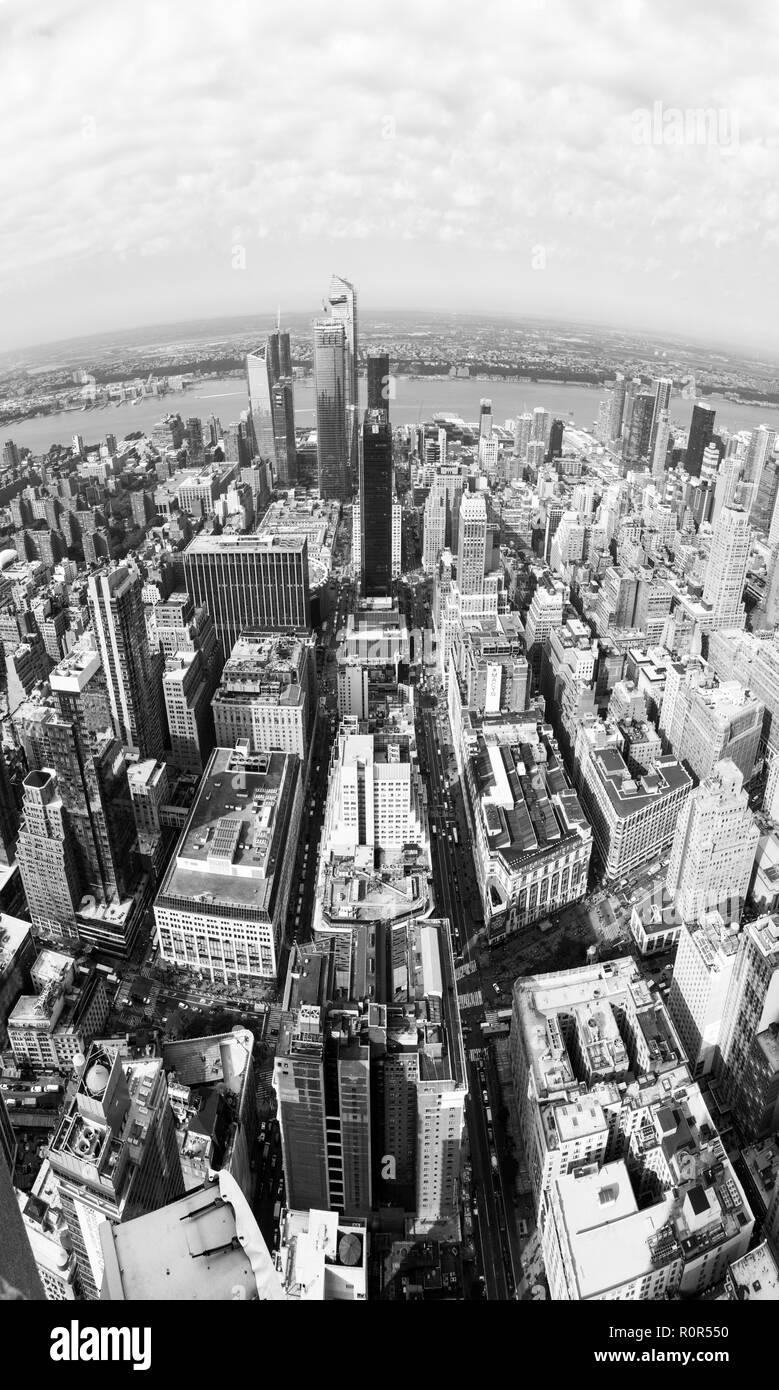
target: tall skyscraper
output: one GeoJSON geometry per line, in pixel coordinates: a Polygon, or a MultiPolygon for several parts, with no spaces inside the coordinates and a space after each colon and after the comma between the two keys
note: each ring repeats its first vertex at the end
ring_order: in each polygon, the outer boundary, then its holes
{"type": "Polygon", "coordinates": [[[367,360],[367,406],[369,411],[380,410],[388,412],[389,406],[390,375],[389,366],[389,354],[382,352],[370,353],[367,360]]]}
{"type": "Polygon", "coordinates": [[[693,790],[681,810],[674,835],[666,880],[667,890],[674,898],[679,915],[687,922],[698,921],[709,909],[718,909],[727,920],[738,920],[748,890],[759,834],[751,812],[741,772],[730,760],[716,763],[714,773],[693,790]]]}
{"type": "Polygon", "coordinates": [[[392,589],[392,521],[393,487],[392,435],[386,409],[366,410],[363,428],[363,438],[360,462],[360,500],[362,592],[365,597],[388,597],[392,589]]]}
{"type": "Polygon", "coordinates": [[[733,1110],[734,1118],[747,1138],[751,1140],[776,1132],[779,1127],[779,1058],[777,1021],[779,1017],[779,916],[773,914],[743,925],[739,939],[739,949],[733,970],[724,1011],[720,1045],[720,1078],[724,1100],[733,1110]]]}
{"type": "Polygon", "coordinates": [[[244,629],[308,630],[310,626],[310,605],[307,537],[276,537],[272,535],[223,534],[195,537],[183,555],[187,590],[198,605],[205,605],[212,617],[225,660],[244,629]]]}
{"type": "Polygon", "coordinates": [[[662,410],[654,424],[654,441],[652,447],[652,472],[654,477],[658,482],[662,482],[665,471],[670,431],[669,415],[667,410],[662,410]]]}
{"type": "Polygon", "coordinates": [[[291,377],[276,382],[272,388],[271,397],[277,481],[283,486],[292,486],[296,480],[296,443],[293,386],[291,377]]]}
{"type": "Polygon", "coordinates": [[[458,534],[458,551],[457,582],[461,593],[465,595],[479,593],[484,587],[486,556],[487,522],[486,502],[482,493],[463,493],[460,503],[458,534]]]}
{"type": "Polygon", "coordinates": [[[347,488],[349,495],[356,486],[358,479],[358,459],[360,440],[360,416],[358,386],[358,330],[357,297],[354,285],[340,276],[332,275],[328,296],[328,302],[333,321],[342,323],[344,328],[345,354],[345,388],[344,397],[346,441],[348,464],[347,488]]]}
{"type": "Polygon", "coordinates": [[[492,401],[486,397],[480,400],[479,429],[479,439],[490,439],[492,435],[493,418],[492,409],[492,401]]]}
{"type": "Polygon", "coordinates": [[[759,481],[764,468],[771,458],[776,446],[777,432],[767,426],[763,425],[752,431],[747,449],[744,465],[743,476],[745,481],[759,481]]]}
{"type": "Polygon", "coordinates": [[[351,495],[349,421],[347,414],[347,383],[348,359],[345,323],[326,318],[314,320],[314,382],[316,402],[317,454],[320,496],[328,500],[348,501],[351,495]]]}
{"type": "Polygon", "coordinates": [[[655,404],[655,398],[650,392],[639,392],[633,399],[631,417],[623,454],[623,471],[646,462],[650,457],[652,423],[655,404]]]}
{"type": "Polygon", "coordinates": [[[653,459],[658,428],[663,413],[668,414],[670,409],[670,401],[672,386],[672,379],[663,377],[653,380],[654,394],[654,403],[649,450],[649,455],[653,459]]]}
{"type": "Polygon", "coordinates": [[[625,402],[626,384],[624,374],[617,373],[611,392],[610,406],[609,433],[610,441],[618,441],[621,435],[625,402]]]}
{"type": "Polygon", "coordinates": [[[268,344],[255,353],[247,354],[246,361],[247,385],[254,436],[254,440],[259,458],[272,460],[275,456],[275,447],[271,392],[272,386],[269,359],[268,344]]]}
{"type": "Polygon", "coordinates": [[[146,1057],[132,1061],[101,1045],[93,1044],[82,1068],[75,1093],[49,1147],[49,1160],[58,1185],[60,1202],[76,1256],[82,1288],[86,1299],[99,1299],[103,1276],[103,1253],[99,1229],[105,1219],[115,1225],[154,1210],[185,1194],[174,1121],[162,1059],[146,1057]]]}
{"type": "Polygon", "coordinates": [[[704,450],[711,441],[714,433],[715,409],[697,402],[693,407],[685,458],[684,467],[689,476],[700,477],[704,450]]]}
{"type": "Polygon", "coordinates": [[[149,649],[142,595],[142,582],[139,574],[124,564],[90,576],[88,590],[92,626],[106,676],[114,732],[124,746],[144,757],[162,758],[163,750],[162,682],[162,663],[149,649]]]}
{"type": "Polygon", "coordinates": [[[740,506],[722,507],[714,531],[704,585],[703,601],[712,606],[712,628],[743,628],[745,621],[743,597],[749,559],[751,532],[746,512],[740,506]]]}
{"type": "Polygon", "coordinates": [[[709,1074],[716,1068],[723,1013],[738,948],[738,927],[724,924],[715,913],[713,919],[702,922],[685,922],[682,927],[675,959],[668,1003],[669,1013],[683,1045],[692,1074],[696,1079],[709,1074]]]}

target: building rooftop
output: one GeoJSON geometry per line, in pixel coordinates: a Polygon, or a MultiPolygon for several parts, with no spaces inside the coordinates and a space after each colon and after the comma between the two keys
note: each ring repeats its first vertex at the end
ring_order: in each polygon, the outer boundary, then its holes
{"type": "Polygon", "coordinates": [[[729,1276],[737,1299],[755,1301],[779,1301],[779,1267],[766,1241],[739,1258],[730,1265],[729,1276]]]}
{"type": "Polygon", "coordinates": [[[30,923],[4,913],[0,913],[0,978],[13,964],[19,952],[31,938],[31,928],[30,923]]]}
{"type": "Polygon", "coordinates": [[[99,1229],[104,1259],[104,1296],[112,1300],[176,1300],[180,1301],[259,1300],[283,1301],[285,1296],[272,1259],[248,1203],[232,1175],[221,1172],[217,1183],[209,1184],[179,1200],[119,1225],[103,1222],[99,1229]]]}
{"type": "Polygon", "coordinates": [[[300,774],[298,757],[277,753],[248,754],[245,750],[217,748],[212,753],[173,859],[160,888],[158,902],[176,898],[234,905],[270,914],[274,878],[286,847],[283,840],[288,820],[287,810],[300,774]]]}
{"type": "Polygon", "coordinates": [[[692,778],[674,756],[668,755],[656,759],[652,771],[639,777],[632,777],[620,752],[614,747],[592,748],[591,757],[592,763],[617,815],[623,817],[634,815],[659,798],[686,787],[692,787],[692,778]]]}

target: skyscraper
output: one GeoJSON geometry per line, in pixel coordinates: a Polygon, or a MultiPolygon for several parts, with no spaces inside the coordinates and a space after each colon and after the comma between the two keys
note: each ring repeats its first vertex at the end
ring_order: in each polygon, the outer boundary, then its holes
{"type": "Polygon", "coordinates": [[[492,434],[493,417],[492,412],[492,401],[486,397],[480,400],[479,429],[479,440],[491,438],[492,434]]]}
{"type": "Polygon", "coordinates": [[[358,377],[358,334],[357,297],[354,285],[342,277],[332,275],[328,296],[328,302],[333,321],[342,323],[344,327],[345,355],[345,387],[344,398],[346,441],[348,464],[347,488],[350,494],[357,483],[358,455],[360,443],[358,377]]]}
{"type": "Polygon", "coordinates": [[[390,374],[389,369],[389,355],[383,352],[369,354],[367,361],[367,406],[369,411],[382,410],[388,413],[389,407],[390,374]]]}
{"type": "Polygon", "coordinates": [[[345,323],[326,318],[314,320],[314,381],[316,400],[317,453],[319,488],[321,496],[327,500],[347,501],[352,493],[349,473],[350,459],[350,444],[347,415],[347,383],[348,359],[345,323]]]}
{"type": "Polygon", "coordinates": [[[693,408],[684,465],[686,472],[690,475],[696,477],[700,476],[704,450],[712,440],[714,429],[715,409],[697,402],[693,408]]]}
{"type": "Polygon", "coordinates": [[[198,605],[205,605],[212,617],[223,655],[227,658],[243,629],[308,630],[310,625],[310,606],[307,539],[300,536],[279,538],[272,535],[223,534],[196,537],[184,553],[184,568],[188,591],[198,605]]]}
{"type": "Polygon", "coordinates": [[[359,497],[361,536],[361,584],[363,596],[368,597],[390,596],[392,587],[392,515],[393,493],[392,436],[386,409],[366,410],[363,428],[363,440],[360,461],[360,486],[359,497]]]}
{"type": "Polygon", "coordinates": [[[275,447],[271,393],[272,387],[269,359],[268,343],[258,352],[247,354],[246,361],[247,384],[251,417],[258,456],[263,459],[271,459],[275,457],[275,447]]]}
{"type": "Polygon", "coordinates": [[[480,593],[484,586],[486,555],[487,523],[486,503],[482,493],[463,493],[460,503],[458,534],[458,551],[457,582],[462,595],[480,593]]]}
{"type": "Polygon", "coordinates": [[[712,628],[743,628],[745,621],[743,597],[749,558],[751,532],[747,515],[742,507],[722,507],[714,532],[703,591],[703,601],[712,607],[712,628]]]}
{"type": "Polygon", "coordinates": [[[162,1059],[147,1057],[132,1061],[101,1045],[93,1044],[83,1065],[76,1090],[49,1147],[49,1160],[58,1185],[61,1206],[76,1256],[82,1288],[87,1299],[99,1299],[103,1276],[103,1251],[98,1228],[105,1219],[115,1225],[154,1210],[184,1195],[184,1188],[174,1121],[162,1059]]]}
{"type": "Polygon", "coordinates": [[[738,927],[724,924],[716,913],[713,918],[702,923],[686,922],[682,925],[674,966],[668,1003],[669,1014],[683,1044],[692,1074],[696,1079],[710,1073],[716,1066],[723,1012],[738,948],[738,927]]]}
{"type": "Polygon", "coordinates": [[[667,890],[674,898],[679,915],[688,922],[699,920],[706,911],[717,908],[728,920],[737,920],[748,890],[759,834],[751,812],[741,772],[730,760],[717,762],[713,773],[692,792],[683,806],[675,830],[666,880],[667,890]]]}
{"type": "Polygon", "coordinates": [[[611,391],[610,407],[609,432],[611,442],[620,440],[625,403],[626,384],[624,374],[618,372],[611,391]]]}
{"type": "Polygon", "coordinates": [[[90,575],[88,590],[92,626],[106,676],[114,732],[124,746],[143,757],[161,758],[163,750],[162,663],[158,656],[152,656],[149,647],[142,598],[142,582],[139,574],[127,565],[90,575]]]}
{"type": "Polygon", "coordinates": [[[774,1132],[779,1128],[779,1052],[777,1048],[779,1011],[779,917],[773,914],[743,925],[739,939],[739,947],[730,982],[722,1023],[719,1072],[724,1100],[733,1110],[734,1118],[748,1139],[752,1140],[774,1132]]]}
{"type": "Polygon", "coordinates": [[[293,385],[291,378],[282,378],[273,385],[271,398],[277,481],[283,486],[292,486],[296,480],[296,444],[293,385]]]}
{"type": "Polygon", "coordinates": [[[633,399],[633,406],[623,456],[623,471],[648,461],[650,454],[652,423],[655,404],[655,398],[650,392],[639,392],[633,399]]]}
{"type": "Polygon", "coordinates": [[[776,447],[777,434],[775,430],[763,425],[752,431],[744,463],[743,477],[746,482],[758,482],[763,469],[770,459],[776,447]]]}
{"type": "Polygon", "coordinates": [[[654,405],[649,450],[650,457],[654,457],[655,443],[659,424],[662,414],[669,414],[672,385],[672,379],[663,377],[653,380],[654,394],[654,405]]]}

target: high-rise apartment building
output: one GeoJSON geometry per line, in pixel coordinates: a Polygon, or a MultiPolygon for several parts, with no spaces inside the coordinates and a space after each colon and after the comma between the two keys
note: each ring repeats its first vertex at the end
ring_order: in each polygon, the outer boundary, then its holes
{"type": "Polygon", "coordinates": [[[363,427],[359,471],[359,498],[361,541],[361,589],[364,597],[389,597],[392,590],[392,515],[394,487],[392,448],[392,435],[386,409],[366,411],[363,427]]]}
{"type": "Polygon", "coordinates": [[[163,1206],[183,1195],[182,1172],[162,1058],[129,1059],[105,1045],[94,1043],[84,1061],[75,1092],[56,1131],[47,1154],[57,1183],[62,1213],[68,1227],[85,1299],[99,1299],[104,1265],[99,1225],[106,1219],[115,1225],[163,1206]]]}
{"type": "Polygon", "coordinates": [[[760,834],[751,812],[742,774],[732,761],[717,762],[712,773],[692,791],[683,807],[675,830],[666,879],[667,890],[673,896],[679,915],[687,922],[695,922],[711,909],[717,909],[729,920],[738,921],[748,889],[760,834]]]}
{"type": "Polygon", "coordinates": [[[661,377],[653,380],[654,394],[654,402],[649,450],[650,459],[654,459],[658,431],[662,417],[668,418],[670,409],[670,401],[673,382],[670,378],[661,377]]]}
{"type": "Polygon", "coordinates": [[[163,756],[163,721],[161,709],[161,662],[150,652],[145,619],[140,575],[127,565],[90,575],[88,590],[92,627],[106,677],[114,733],[123,745],[143,758],[163,756]]]}
{"type": "Polygon", "coordinates": [[[184,554],[184,567],[188,591],[198,605],[205,605],[212,617],[223,654],[227,656],[244,629],[308,630],[310,625],[310,607],[307,538],[291,536],[279,538],[270,535],[224,534],[195,537],[184,554]]]}
{"type": "Polygon", "coordinates": [[[747,514],[740,506],[723,507],[714,530],[704,585],[703,601],[712,608],[711,629],[743,627],[745,620],[743,597],[750,552],[751,531],[747,514]]]}

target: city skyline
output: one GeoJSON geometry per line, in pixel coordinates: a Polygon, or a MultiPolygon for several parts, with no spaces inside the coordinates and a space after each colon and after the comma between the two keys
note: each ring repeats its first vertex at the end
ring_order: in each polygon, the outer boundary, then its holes
{"type": "Polygon", "coordinates": [[[369,21],[357,5],[259,17],[237,0],[221,6],[218,19],[196,3],[172,45],[173,17],[142,5],[126,16],[105,12],[88,0],[28,10],[10,0],[0,14],[6,56],[0,93],[9,198],[0,215],[4,270],[0,278],[0,350],[82,334],[282,303],[298,312],[318,303],[333,266],[348,266],[365,304],[576,318],[774,350],[779,343],[765,293],[775,283],[776,116],[769,93],[779,42],[779,19],[762,0],[747,4],[736,23],[726,5],[688,5],[682,19],[669,3],[632,2],[586,14],[567,0],[541,0],[518,13],[499,3],[449,29],[442,5],[399,6],[384,63],[375,66],[369,21]],[[261,28],[268,82],[255,97],[250,76],[252,25],[261,28]],[[43,51],[52,70],[49,82],[31,84],[43,51]],[[476,82],[457,81],[465,53],[470,55],[476,82]],[[518,71],[511,54],[532,52],[534,61],[518,71]],[[294,63],[297,85],[276,83],[294,63]],[[755,66],[754,24],[760,29],[760,67],[755,66]],[[433,39],[437,62],[426,62],[433,39]]]}

